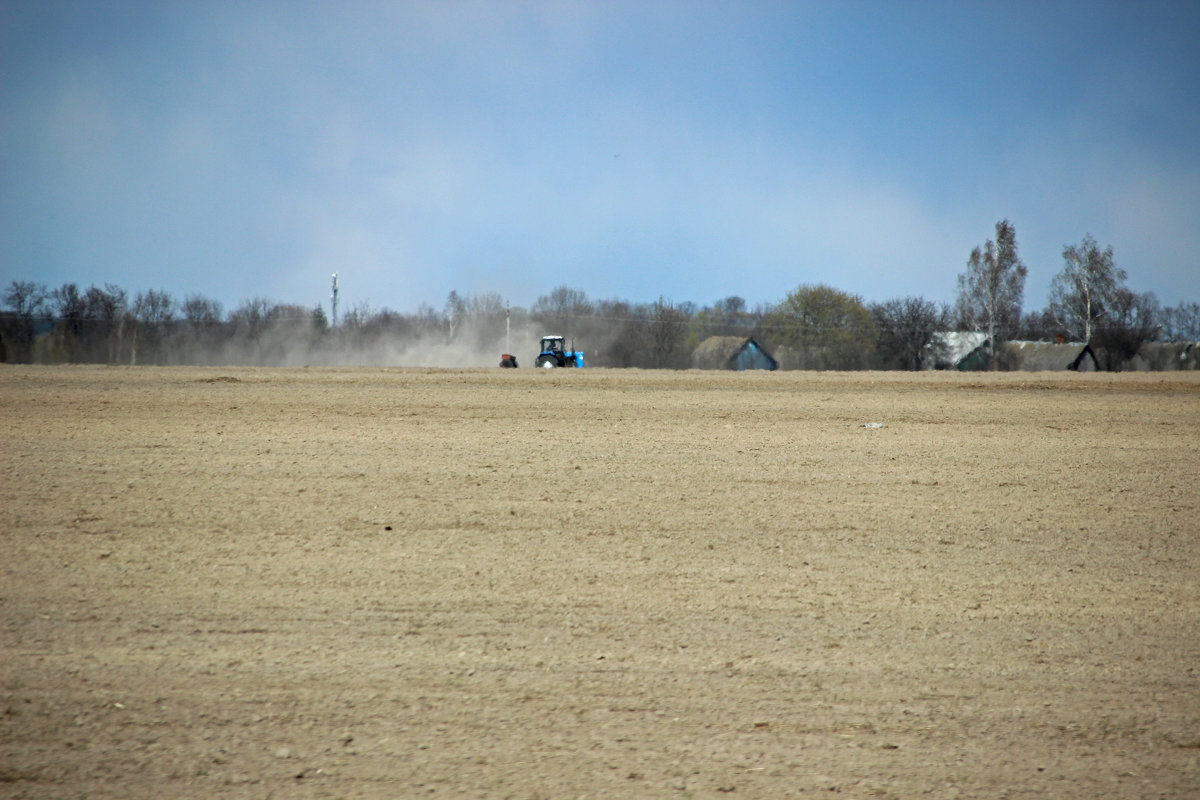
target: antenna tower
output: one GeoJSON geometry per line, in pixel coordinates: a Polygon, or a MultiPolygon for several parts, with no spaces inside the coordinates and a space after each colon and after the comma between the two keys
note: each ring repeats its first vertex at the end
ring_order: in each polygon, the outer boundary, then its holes
{"type": "Polygon", "coordinates": [[[338,321],[338,273],[333,273],[332,278],[332,292],[331,296],[332,306],[332,327],[337,327],[338,321]]]}

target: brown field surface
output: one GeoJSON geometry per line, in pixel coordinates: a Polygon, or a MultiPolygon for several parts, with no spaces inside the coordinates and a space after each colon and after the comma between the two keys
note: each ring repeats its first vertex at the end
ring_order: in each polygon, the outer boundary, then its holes
{"type": "Polygon", "coordinates": [[[0,796],[23,798],[593,798],[840,797],[1179,798],[1200,796],[1200,374],[946,374],[483,370],[16,367],[0,367],[0,535],[4,553],[0,596],[0,796]]]}

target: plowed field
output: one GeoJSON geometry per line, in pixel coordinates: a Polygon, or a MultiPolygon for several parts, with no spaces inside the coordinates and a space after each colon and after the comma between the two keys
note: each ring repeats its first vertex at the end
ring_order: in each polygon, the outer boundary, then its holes
{"type": "Polygon", "coordinates": [[[1200,374],[1022,375],[651,372],[628,370],[178,369],[170,368],[0,367],[0,796],[40,798],[380,798],[843,797],[1176,798],[1200,796],[1200,374]]]}

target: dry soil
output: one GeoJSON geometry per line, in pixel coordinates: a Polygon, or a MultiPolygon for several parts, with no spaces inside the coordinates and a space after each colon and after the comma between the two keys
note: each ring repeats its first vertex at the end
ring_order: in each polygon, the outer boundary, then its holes
{"type": "Polygon", "coordinates": [[[578,797],[1184,798],[1200,796],[1200,374],[1060,375],[749,373],[595,370],[211,369],[0,367],[0,532],[4,569],[0,597],[0,796],[37,798],[578,797]]]}

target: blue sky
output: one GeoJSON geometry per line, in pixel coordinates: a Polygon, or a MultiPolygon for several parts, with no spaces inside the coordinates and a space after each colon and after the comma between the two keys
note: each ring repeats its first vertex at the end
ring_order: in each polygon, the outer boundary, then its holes
{"type": "Polygon", "coordinates": [[[412,311],[424,302],[441,309],[447,294],[497,292],[521,306],[563,283],[598,299],[694,301],[701,305],[735,294],[753,304],[777,302],[799,284],[825,283],[874,301],[909,295],[950,302],[970,250],[991,236],[999,219],[1012,219],[1029,273],[1025,309],[1041,309],[1064,246],[1091,234],[1113,250],[1133,289],[1155,292],[1165,306],[1200,296],[1200,3],[1131,2],[454,2],[73,2],[0,0],[0,286],[15,279],[157,290],[214,297],[229,310],[250,297],[328,307],[331,272],[340,272],[341,304],[412,311]]]}

